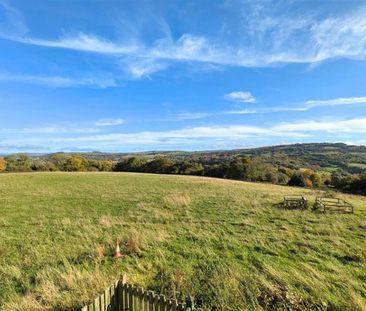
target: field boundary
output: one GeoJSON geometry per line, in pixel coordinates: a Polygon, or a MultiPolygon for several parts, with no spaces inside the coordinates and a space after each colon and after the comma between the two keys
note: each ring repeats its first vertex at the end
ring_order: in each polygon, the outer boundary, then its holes
{"type": "Polygon", "coordinates": [[[155,293],[154,291],[146,290],[142,288],[126,282],[125,278],[118,280],[113,284],[107,288],[93,301],[79,309],[79,311],[187,311],[200,310],[195,308],[194,307],[194,301],[193,297],[179,297],[178,299],[168,298],[164,295],[155,293]]]}

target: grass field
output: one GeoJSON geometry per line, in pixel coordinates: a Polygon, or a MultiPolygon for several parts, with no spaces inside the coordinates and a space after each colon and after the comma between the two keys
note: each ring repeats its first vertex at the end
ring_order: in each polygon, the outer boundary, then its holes
{"type": "Polygon", "coordinates": [[[366,310],[366,197],[339,195],[355,205],[355,214],[316,214],[309,211],[285,211],[275,207],[285,194],[304,194],[313,202],[318,192],[296,188],[194,177],[111,173],[33,173],[27,174],[0,174],[0,310],[63,310],[75,308],[95,295],[120,275],[126,272],[131,282],[169,295],[177,291],[193,295],[206,306],[213,305],[219,310],[327,310],[366,310]],[[126,255],[121,261],[111,258],[116,238],[121,240],[122,250],[126,255]]]}

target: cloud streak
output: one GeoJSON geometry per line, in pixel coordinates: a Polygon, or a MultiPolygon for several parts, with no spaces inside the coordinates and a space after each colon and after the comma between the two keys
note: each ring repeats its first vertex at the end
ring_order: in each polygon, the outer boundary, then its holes
{"type": "Polygon", "coordinates": [[[194,120],[206,118],[214,115],[214,113],[202,112],[188,112],[184,113],[181,113],[173,115],[172,116],[172,120],[194,120]]]}
{"type": "Polygon", "coordinates": [[[124,120],[119,118],[118,119],[114,119],[108,118],[110,119],[102,119],[98,120],[95,124],[95,126],[100,127],[111,126],[115,126],[124,124],[125,122],[124,120]]]}
{"type": "Polygon", "coordinates": [[[24,75],[18,75],[6,73],[0,73],[0,81],[9,82],[14,82],[27,83],[46,86],[53,87],[59,87],[63,88],[72,87],[91,87],[100,88],[117,87],[119,82],[111,78],[96,77],[90,78],[74,78],[55,76],[46,76],[24,75]]]}
{"type": "Polygon", "coordinates": [[[327,106],[334,106],[349,105],[362,104],[366,104],[366,96],[362,97],[356,97],[340,98],[324,100],[310,100],[305,102],[305,108],[309,108],[327,106]]]}
{"type": "Polygon", "coordinates": [[[13,38],[13,40],[21,43],[40,46],[54,48],[59,48],[88,52],[115,55],[130,54],[137,51],[140,48],[134,44],[120,44],[112,42],[111,41],[97,36],[93,34],[86,34],[81,32],[75,36],[68,35],[60,38],[57,40],[50,40],[27,37],[19,37],[13,38]]]}

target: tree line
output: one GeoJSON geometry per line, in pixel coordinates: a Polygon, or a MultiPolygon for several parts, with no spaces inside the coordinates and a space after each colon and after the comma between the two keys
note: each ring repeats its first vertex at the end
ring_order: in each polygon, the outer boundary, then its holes
{"type": "Polygon", "coordinates": [[[12,155],[4,158],[0,158],[0,172],[60,171],[100,171],[133,172],[168,174],[191,175],[212,177],[257,182],[265,182],[284,185],[324,189],[331,188],[345,192],[366,195],[366,172],[359,174],[350,174],[340,170],[327,174],[310,169],[296,169],[265,162],[254,157],[239,156],[217,159],[191,157],[180,159],[164,156],[147,157],[139,156],[126,157],[116,161],[89,159],[80,155],[68,155],[62,154],[54,154],[44,157],[31,157],[25,154],[12,155]]]}

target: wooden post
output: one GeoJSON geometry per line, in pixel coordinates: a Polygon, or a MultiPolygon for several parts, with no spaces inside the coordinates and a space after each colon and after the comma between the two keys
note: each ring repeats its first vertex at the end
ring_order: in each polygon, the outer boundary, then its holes
{"type": "Polygon", "coordinates": [[[97,311],[94,309],[94,305],[95,304],[91,303],[88,305],[88,309],[86,310],[91,311],[97,311]]]}
{"type": "Polygon", "coordinates": [[[193,310],[194,308],[194,298],[192,296],[188,296],[186,299],[186,306],[187,310],[193,310]]]}
{"type": "Polygon", "coordinates": [[[100,311],[101,309],[100,308],[100,304],[99,297],[97,298],[95,298],[94,303],[94,310],[96,311],[100,311]]]}
{"type": "Polygon", "coordinates": [[[149,305],[148,311],[154,311],[154,299],[155,293],[152,291],[148,291],[148,295],[149,305]]]}
{"type": "Polygon", "coordinates": [[[160,301],[159,297],[160,299],[159,295],[156,294],[154,298],[154,311],[159,311],[159,299],[160,301]]]}
{"type": "Polygon", "coordinates": [[[159,311],[166,311],[166,303],[167,303],[166,299],[164,295],[159,295],[159,311]]]}
{"type": "Polygon", "coordinates": [[[149,311],[149,299],[148,292],[146,289],[143,294],[143,303],[144,311],[149,311]]]}
{"type": "Polygon", "coordinates": [[[172,299],[171,302],[171,310],[173,311],[177,311],[178,307],[177,301],[174,299],[172,299]]]}
{"type": "Polygon", "coordinates": [[[134,311],[134,307],[133,303],[134,301],[133,297],[134,293],[134,287],[133,285],[129,285],[128,292],[128,309],[126,310],[133,311],[134,311]]]}
{"type": "Polygon", "coordinates": [[[105,311],[105,300],[104,293],[100,295],[99,297],[100,299],[99,298],[100,302],[100,311],[105,311]]]}

